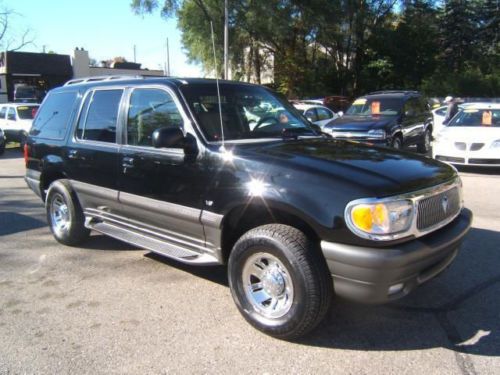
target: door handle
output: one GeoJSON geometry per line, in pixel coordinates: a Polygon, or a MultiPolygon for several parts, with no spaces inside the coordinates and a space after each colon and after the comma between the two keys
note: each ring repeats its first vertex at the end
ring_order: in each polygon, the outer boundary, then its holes
{"type": "Polygon", "coordinates": [[[68,158],[71,159],[78,159],[78,151],[76,150],[69,150],[68,153],[68,158]]]}
{"type": "Polygon", "coordinates": [[[130,168],[134,166],[134,158],[132,157],[123,157],[122,162],[122,166],[126,168],[130,168]]]}

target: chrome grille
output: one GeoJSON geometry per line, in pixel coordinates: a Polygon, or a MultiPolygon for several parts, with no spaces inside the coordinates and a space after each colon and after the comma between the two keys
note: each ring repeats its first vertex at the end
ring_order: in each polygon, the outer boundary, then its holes
{"type": "Polygon", "coordinates": [[[420,231],[424,231],[433,227],[434,226],[439,224],[454,216],[459,212],[461,203],[460,202],[460,196],[458,187],[454,187],[451,189],[440,193],[436,195],[424,198],[417,202],[418,206],[417,229],[420,231]]]}

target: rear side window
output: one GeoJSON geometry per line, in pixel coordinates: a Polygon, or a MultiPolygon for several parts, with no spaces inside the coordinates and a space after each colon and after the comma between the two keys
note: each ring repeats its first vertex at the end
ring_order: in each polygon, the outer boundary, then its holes
{"type": "Polygon", "coordinates": [[[319,120],[323,120],[332,118],[333,117],[331,113],[327,110],[323,108],[318,107],[317,110],[319,120]]]}
{"type": "Polygon", "coordinates": [[[5,119],[6,114],[7,110],[7,107],[1,107],[0,110],[0,119],[5,119]]]}
{"type": "Polygon", "coordinates": [[[87,96],[78,124],[76,135],[78,139],[112,143],[116,143],[116,133],[117,119],[119,110],[119,106],[123,90],[119,89],[110,90],[97,90],[87,96]]]}
{"type": "Polygon", "coordinates": [[[7,115],[7,119],[10,120],[15,121],[17,120],[16,113],[15,109],[12,107],[11,106],[8,110],[7,115]]]}
{"type": "Polygon", "coordinates": [[[66,92],[62,92],[50,93],[37,113],[30,131],[30,135],[42,138],[59,140],[64,138],[68,124],[78,93],[75,91],[70,91],[66,92]]]}

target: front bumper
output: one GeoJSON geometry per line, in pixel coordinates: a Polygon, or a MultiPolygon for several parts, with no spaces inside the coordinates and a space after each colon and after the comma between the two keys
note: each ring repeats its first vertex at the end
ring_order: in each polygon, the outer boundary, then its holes
{"type": "Polygon", "coordinates": [[[321,246],[324,255],[333,278],[335,294],[358,302],[375,304],[388,302],[405,296],[418,286],[434,277],[446,268],[453,260],[457,254],[465,234],[469,231],[472,220],[472,212],[464,208],[461,213],[454,221],[437,231],[417,239],[388,248],[369,248],[322,241],[321,246]]]}

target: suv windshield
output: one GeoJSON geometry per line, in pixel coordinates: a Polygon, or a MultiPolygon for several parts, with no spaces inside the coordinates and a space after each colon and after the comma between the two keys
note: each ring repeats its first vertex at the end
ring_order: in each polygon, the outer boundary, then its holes
{"type": "Polygon", "coordinates": [[[403,100],[396,98],[384,98],[379,97],[375,98],[360,98],[356,99],[346,112],[346,115],[366,116],[379,115],[384,115],[391,116],[398,115],[401,111],[403,100]]]}
{"type": "Polygon", "coordinates": [[[17,109],[18,115],[20,119],[24,119],[29,120],[33,119],[39,107],[40,106],[18,106],[17,109]]]}
{"type": "MultiPolygon", "coordinates": [[[[317,135],[306,120],[284,99],[262,87],[257,86],[220,83],[220,95],[224,140],[241,140],[248,139],[306,135],[313,136],[317,135]]],[[[217,93],[217,88],[215,82],[205,84],[192,84],[180,87],[182,92],[189,106],[208,141],[221,141],[221,118],[217,93]]]]}
{"type": "Polygon", "coordinates": [[[500,127],[500,109],[464,109],[457,114],[449,123],[447,126],[453,126],[476,127],[500,127]]]}

